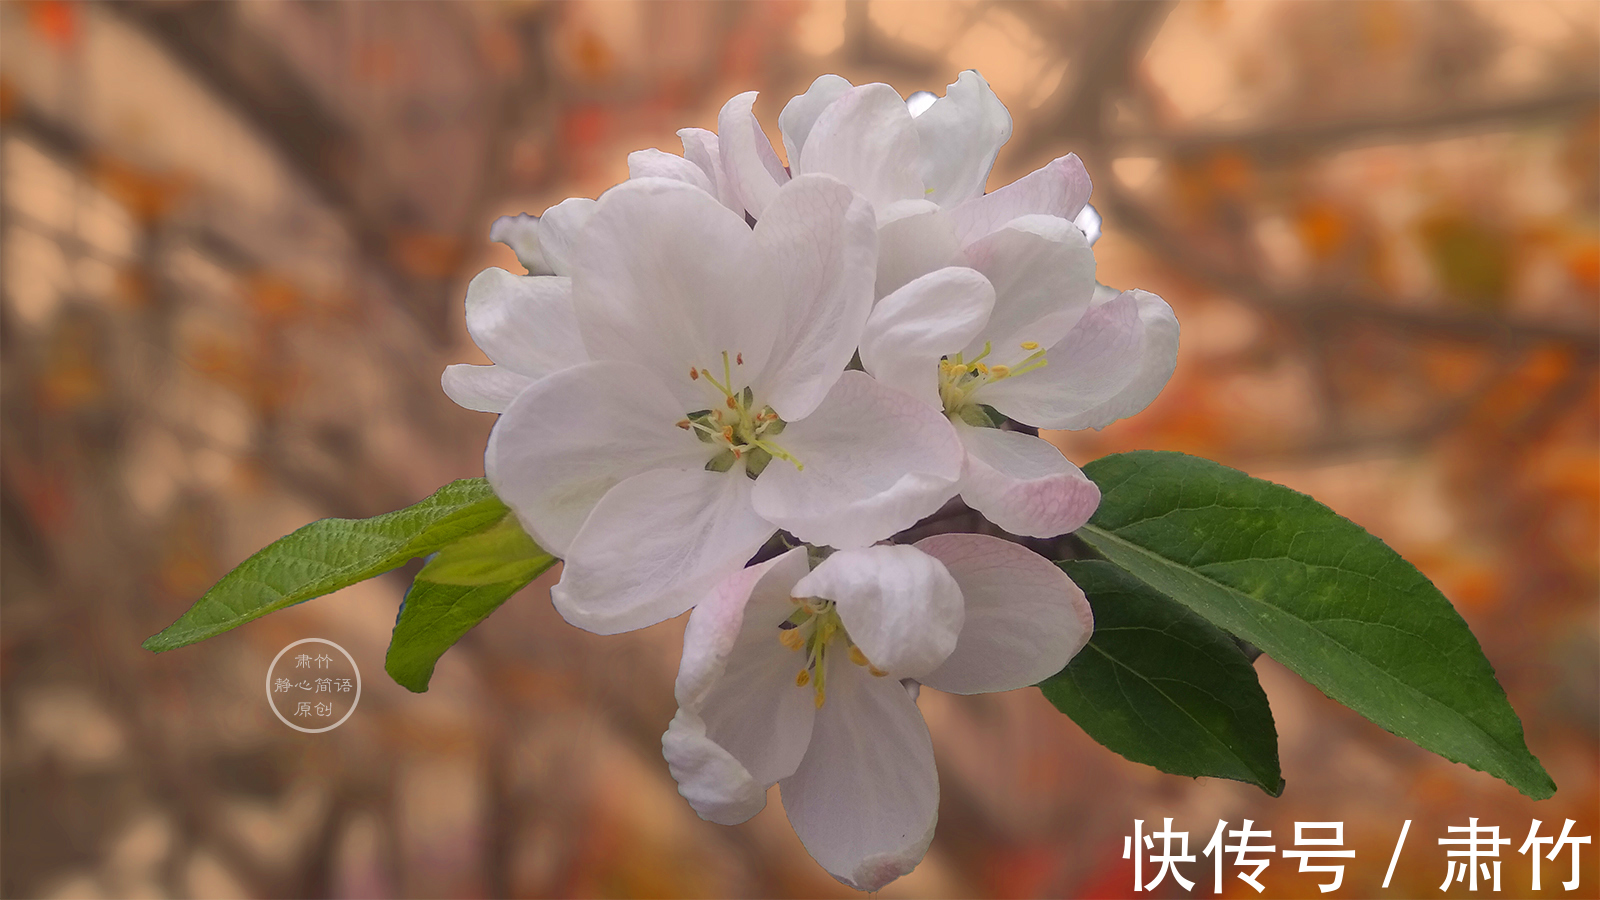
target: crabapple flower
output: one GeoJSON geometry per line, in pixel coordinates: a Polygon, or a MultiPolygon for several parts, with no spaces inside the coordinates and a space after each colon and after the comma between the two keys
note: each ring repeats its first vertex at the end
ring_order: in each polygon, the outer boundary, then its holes
{"type": "Polygon", "coordinates": [[[526,386],[548,374],[589,360],[577,333],[577,324],[572,305],[571,258],[575,236],[593,213],[597,201],[573,197],[547,210],[543,216],[522,215],[501,217],[491,226],[490,237],[511,247],[530,274],[519,276],[493,266],[478,274],[469,285],[466,301],[466,322],[470,336],[493,363],[488,366],[461,364],[448,366],[442,376],[442,388],[455,403],[472,410],[501,413],[526,386]]]}
{"type": "Polygon", "coordinates": [[[936,821],[939,792],[930,736],[905,680],[964,695],[1030,686],[1060,670],[1085,645],[1092,630],[1092,615],[1082,592],[1054,564],[1013,543],[982,535],[944,533],[910,546],[886,545],[836,552],[811,569],[803,547],[735,573],[711,590],[690,615],[675,693],[680,707],[663,738],[663,752],[681,793],[702,818],[723,824],[744,822],[764,807],[767,788],[777,783],[791,824],[810,854],[840,881],[862,891],[875,891],[914,868],[926,852],[936,821]]]}
{"type": "Polygon", "coordinates": [[[568,260],[574,328],[568,349],[587,358],[528,384],[505,408],[490,437],[484,465],[492,486],[539,544],[564,560],[563,576],[551,592],[557,609],[573,624],[605,634],[641,627],[682,613],[724,576],[739,569],[779,527],[809,543],[845,548],[868,546],[931,513],[953,494],[961,466],[960,443],[948,421],[936,411],[858,371],[846,371],[872,303],[875,233],[870,209],[849,188],[828,176],[789,181],[754,229],[704,191],[664,177],[633,179],[605,193],[574,242],[568,260]]]}

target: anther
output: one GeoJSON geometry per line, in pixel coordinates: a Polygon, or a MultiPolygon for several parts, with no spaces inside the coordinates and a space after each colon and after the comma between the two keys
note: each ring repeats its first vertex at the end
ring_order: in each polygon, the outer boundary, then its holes
{"type": "Polygon", "coordinates": [[[732,409],[736,409],[737,405],[736,398],[732,396],[728,396],[725,402],[728,408],[732,409]]]}
{"type": "MultiPolygon", "coordinates": [[[[803,669],[796,675],[795,682],[796,686],[803,687],[809,684],[811,676],[809,670],[803,669]]],[[[818,705],[820,706],[820,701],[818,705]]]]}
{"type": "Polygon", "coordinates": [[[871,674],[876,677],[883,677],[887,675],[887,672],[869,664],[868,669],[871,674]]]}
{"type": "Polygon", "coordinates": [[[691,380],[698,380],[700,373],[696,367],[691,366],[689,375],[690,375],[691,380]]]}
{"type": "Polygon", "coordinates": [[[1003,365],[996,365],[990,369],[990,373],[996,378],[1006,378],[1010,373],[1010,367],[1003,365]]]}
{"type": "Polygon", "coordinates": [[[1039,348],[1039,344],[1034,341],[1025,341],[1020,344],[1021,348],[1027,350],[1036,350],[1039,348]]]}
{"type": "Polygon", "coordinates": [[[689,419],[684,419],[677,422],[676,426],[681,429],[688,430],[693,426],[689,419]]]}
{"type": "Polygon", "coordinates": [[[815,695],[814,704],[817,709],[821,709],[824,705],[825,701],[825,691],[820,687],[816,690],[815,695]]]}
{"type": "Polygon", "coordinates": [[[731,444],[733,440],[733,430],[732,426],[725,426],[721,432],[723,439],[731,444]]]}
{"type": "Polygon", "coordinates": [[[870,665],[868,659],[860,649],[856,646],[852,645],[849,650],[849,659],[855,664],[859,666],[866,666],[870,665]]]}
{"type": "Polygon", "coordinates": [[[792,650],[798,650],[804,645],[804,639],[798,627],[779,631],[779,640],[782,645],[792,650]]]}
{"type": "Polygon", "coordinates": [[[742,352],[736,354],[736,365],[743,365],[744,363],[742,356],[742,352]]]}

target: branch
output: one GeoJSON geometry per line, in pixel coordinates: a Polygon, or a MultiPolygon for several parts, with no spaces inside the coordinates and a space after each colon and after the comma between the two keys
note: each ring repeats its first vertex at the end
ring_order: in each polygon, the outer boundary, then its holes
{"type": "Polygon", "coordinates": [[[1108,135],[1108,140],[1124,155],[1142,150],[1182,156],[1197,155],[1220,148],[1239,149],[1259,159],[1275,159],[1351,145],[1387,145],[1434,135],[1487,130],[1499,130],[1507,124],[1535,120],[1568,118],[1592,111],[1600,101],[1600,91],[1584,88],[1498,103],[1456,107],[1425,112],[1416,111],[1318,122],[1304,122],[1262,129],[1203,132],[1166,131],[1127,135],[1108,135]]]}

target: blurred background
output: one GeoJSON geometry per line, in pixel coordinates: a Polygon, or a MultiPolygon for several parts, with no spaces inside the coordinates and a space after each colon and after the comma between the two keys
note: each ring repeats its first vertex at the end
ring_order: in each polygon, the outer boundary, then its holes
{"type": "MultiPolygon", "coordinates": [[[[851,896],[805,855],[777,804],[735,829],[702,823],[676,794],[657,743],[669,719],[682,620],[602,639],[561,622],[540,579],[444,657],[428,694],[408,694],[381,670],[390,627],[413,567],[159,657],[138,646],[258,547],[317,517],[374,515],[418,500],[449,479],[479,475],[491,416],[456,409],[437,387],[444,364],[483,360],[462,325],[465,282],[485,265],[517,266],[486,234],[493,218],[597,193],[625,177],[628,150],[677,149],[676,128],[706,126],[733,93],[758,88],[764,123],[823,71],[939,93],[965,67],[982,71],[1016,119],[991,187],[1074,150],[1095,178],[1100,282],[1164,295],[1184,327],[1177,374],[1152,408],[1102,431],[1053,436],[1077,463],[1133,447],[1196,452],[1309,492],[1388,541],[1439,584],[1476,632],[1560,792],[1536,805],[1494,779],[1429,755],[1328,700],[1266,657],[1256,663],[1276,715],[1287,791],[1278,801],[1237,783],[1169,777],[1103,750],[1031,690],[968,699],[923,693],[943,781],[940,827],[925,863],[883,896],[1127,897],[1133,875],[1120,850],[1134,820],[1174,816],[1200,850],[1218,819],[1253,819],[1287,848],[1295,821],[1343,821],[1352,862],[1341,896],[1376,896],[1403,820],[1415,819],[1388,896],[1439,896],[1445,828],[1473,817],[1502,828],[1504,893],[1526,893],[1529,863],[1516,853],[1532,818],[1600,838],[1600,392],[1600,5],[1544,2],[840,3],[0,3],[2,554],[0,558],[0,894],[11,897],[851,896]],[[282,726],[261,695],[270,660],[303,637],[331,638],[352,652],[365,678],[359,709],[338,731],[307,736],[282,726]]],[[[1269,897],[1315,897],[1318,880],[1279,858],[1262,877],[1269,897]]],[[[1578,895],[1600,892],[1590,844],[1578,895]]],[[[1545,865],[1544,891],[1567,876],[1565,858],[1545,865]]],[[[1229,874],[1229,896],[1256,896],[1229,874]]],[[[1187,869],[1208,890],[1205,861],[1187,869]]]]}

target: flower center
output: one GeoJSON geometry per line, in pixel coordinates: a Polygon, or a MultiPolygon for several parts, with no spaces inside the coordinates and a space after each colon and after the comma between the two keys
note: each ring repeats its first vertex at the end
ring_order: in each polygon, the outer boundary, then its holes
{"type": "Polygon", "coordinates": [[[721,448],[706,465],[706,470],[722,472],[730,470],[737,462],[744,460],[748,477],[757,477],[773,458],[784,459],[802,470],[804,465],[771,439],[784,430],[786,423],[767,405],[756,406],[752,390],[748,385],[736,392],[732,387],[732,367],[743,365],[742,352],[731,355],[726,350],[722,354],[722,380],[718,381],[709,368],[691,367],[689,373],[690,380],[704,380],[722,395],[722,402],[712,408],[691,412],[676,424],[680,428],[693,431],[701,441],[721,448]]]}
{"type": "Polygon", "coordinates": [[[872,665],[863,652],[851,641],[832,601],[819,598],[793,598],[798,607],[795,612],[779,626],[779,643],[793,651],[804,651],[805,661],[795,680],[798,687],[814,686],[814,704],[819,709],[824,705],[826,697],[826,663],[830,653],[845,652],[852,663],[867,667],[873,676],[883,677],[888,673],[872,665]]]}
{"type": "Polygon", "coordinates": [[[984,385],[1005,379],[1019,376],[1043,367],[1047,364],[1046,353],[1037,342],[1025,341],[1020,344],[1021,349],[1031,351],[1030,355],[1014,366],[996,364],[991,366],[982,361],[991,354],[992,346],[986,341],[983,351],[970,361],[964,359],[962,354],[943,358],[939,363],[939,391],[946,415],[974,425],[993,426],[987,415],[973,398],[973,394],[984,385]]]}

